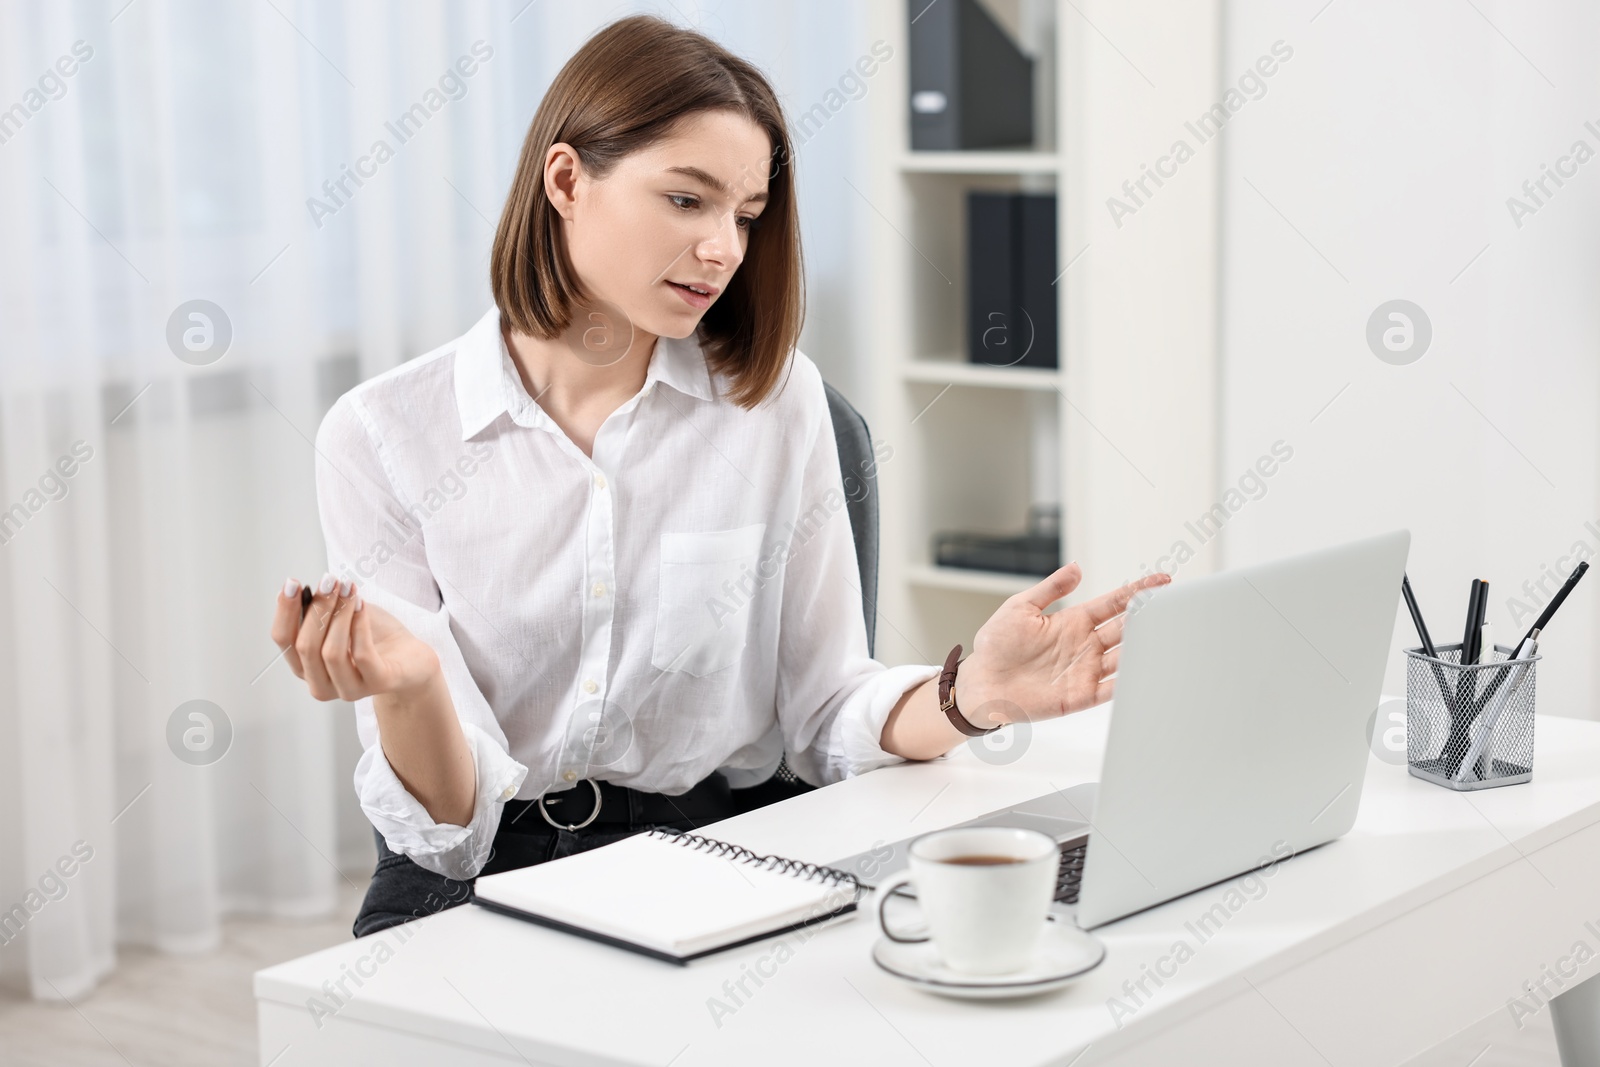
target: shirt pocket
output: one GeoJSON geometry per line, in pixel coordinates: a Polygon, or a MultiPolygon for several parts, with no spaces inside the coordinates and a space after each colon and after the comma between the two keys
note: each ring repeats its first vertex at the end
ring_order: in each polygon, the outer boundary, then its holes
{"type": "Polygon", "coordinates": [[[755,575],[765,524],[756,524],[731,530],[689,533],[667,532],[661,533],[659,596],[651,664],[658,669],[702,676],[726,669],[738,661],[746,644],[751,614],[750,595],[737,587],[741,576],[755,575]]]}

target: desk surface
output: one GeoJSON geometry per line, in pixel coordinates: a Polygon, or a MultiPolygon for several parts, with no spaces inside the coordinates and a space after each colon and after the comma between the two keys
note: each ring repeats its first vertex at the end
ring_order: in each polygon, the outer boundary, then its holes
{"type": "MultiPolygon", "coordinates": [[[[1026,1000],[959,1002],[912,990],[876,968],[868,956],[875,934],[869,913],[819,929],[807,940],[766,941],[678,967],[466,906],[391,930],[263,970],[256,975],[262,1064],[352,1063],[351,1050],[384,1050],[385,1062],[519,1063],[672,1065],[823,1062],[1068,1064],[1161,1062],[1155,1050],[1188,1027],[1257,1026],[1277,1063],[1395,1063],[1500,1008],[1575,940],[1600,943],[1600,724],[1540,715],[1533,783],[1466,794],[1449,792],[1371,758],[1357,823],[1349,835],[1279,865],[1269,880],[1226,882],[1104,927],[1106,963],[1065,990],[1026,1000]],[[315,1015],[307,1002],[351,970],[363,983],[332,1015],[315,1015]]],[[[1010,766],[990,766],[962,747],[945,760],[891,767],[708,827],[704,832],[757,850],[823,862],[1097,778],[1109,711],[1101,708],[1035,727],[1027,751],[1010,766]]]]}

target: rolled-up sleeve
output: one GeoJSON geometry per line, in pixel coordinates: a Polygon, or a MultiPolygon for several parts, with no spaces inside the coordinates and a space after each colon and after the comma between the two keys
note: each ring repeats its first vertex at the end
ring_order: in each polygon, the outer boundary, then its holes
{"type": "Polygon", "coordinates": [[[529,771],[509,755],[507,739],[463,658],[437,584],[428,566],[420,523],[407,508],[358,391],[342,396],[323,419],[316,440],[316,486],[330,572],[357,580],[364,600],[386,611],[436,651],[450,695],[474,761],[476,780],[473,817],[467,826],[436,822],[399,780],[383,752],[371,696],[354,702],[358,734],[364,750],[354,772],[354,784],[362,809],[392,851],[409,856],[423,868],[460,881],[475,877],[487,861],[505,800],[514,795],[529,771]]]}
{"type": "Polygon", "coordinates": [[[792,540],[775,548],[785,558],[776,696],[788,763],[798,776],[814,785],[827,784],[904,760],[880,747],[881,734],[891,710],[906,692],[939,674],[940,667],[926,665],[886,666],[868,655],[858,567],[835,440],[820,378],[804,383],[815,390],[815,431],[807,456],[792,540]]]}

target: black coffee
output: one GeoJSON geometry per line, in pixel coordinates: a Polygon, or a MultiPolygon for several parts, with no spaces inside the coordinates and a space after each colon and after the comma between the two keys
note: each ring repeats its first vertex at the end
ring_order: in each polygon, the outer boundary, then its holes
{"type": "Polygon", "coordinates": [[[941,861],[946,863],[958,865],[986,866],[1010,864],[1024,862],[1019,858],[1003,855],[987,855],[980,854],[954,857],[941,861]]]}

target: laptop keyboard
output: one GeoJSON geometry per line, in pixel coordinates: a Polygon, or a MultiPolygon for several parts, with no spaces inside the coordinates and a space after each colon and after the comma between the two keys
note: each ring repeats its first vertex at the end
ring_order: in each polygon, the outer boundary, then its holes
{"type": "Polygon", "coordinates": [[[1057,880],[1054,900],[1065,904],[1076,904],[1078,900],[1087,846],[1087,837],[1066,844],[1061,847],[1057,880]]]}

